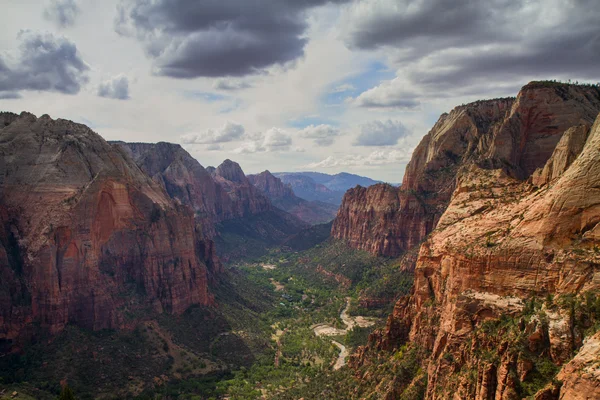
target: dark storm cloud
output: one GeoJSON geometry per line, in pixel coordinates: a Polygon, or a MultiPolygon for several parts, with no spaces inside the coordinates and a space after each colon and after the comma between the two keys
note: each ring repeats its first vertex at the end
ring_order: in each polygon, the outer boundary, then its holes
{"type": "Polygon", "coordinates": [[[399,46],[418,44],[420,48],[436,44],[435,40],[441,46],[454,40],[468,38],[468,43],[483,42],[489,40],[508,40],[512,33],[503,31],[501,24],[506,23],[510,15],[510,10],[515,7],[516,1],[502,0],[457,0],[450,2],[446,0],[424,0],[420,1],[404,0],[371,0],[366,2],[358,2],[354,10],[347,40],[349,46],[364,49],[371,49],[386,45],[399,46]]]}
{"type": "Polygon", "coordinates": [[[65,28],[74,25],[77,16],[80,10],[75,0],[51,0],[44,10],[44,17],[49,20],[55,23],[60,27],[65,28]]]}
{"type": "Polygon", "coordinates": [[[467,95],[514,94],[518,88],[531,79],[566,79],[596,81],[600,79],[600,3],[592,0],[493,0],[487,1],[461,0],[450,3],[443,0],[400,1],[394,0],[366,0],[353,4],[344,18],[346,44],[351,48],[371,50],[384,47],[398,70],[396,80],[384,82],[355,99],[355,104],[368,106],[369,100],[383,107],[397,107],[393,99],[405,99],[404,90],[415,91],[419,98],[445,97],[450,90],[454,96],[467,95]]]}
{"type": "Polygon", "coordinates": [[[232,76],[242,76],[256,73],[276,64],[282,65],[302,57],[307,40],[304,35],[307,28],[306,11],[312,7],[329,3],[343,3],[349,0],[207,0],[203,1],[189,0],[158,0],[150,2],[146,0],[123,0],[118,7],[118,15],[115,21],[115,29],[120,34],[136,36],[141,42],[147,54],[154,59],[154,72],[159,75],[181,78],[232,76]]]}
{"type": "Polygon", "coordinates": [[[373,121],[361,126],[361,132],[358,136],[353,144],[355,146],[387,146],[396,145],[400,139],[409,136],[411,132],[399,121],[387,120],[389,121],[373,121]]]}
{"type": "Polygon", "coordinates": [[[129,82],[127,77],[120,75],[102,83],[98,87],[97,96],[103,97],[122,100],[126,100],[130,98],[129,93],[129,82]]]}
{"type": "Polygon", "coordinates": [[[50,91],[68,94],[75,94],[79,92],[82,85],[88,82],[87,72],[90,68],[81,58],[74,43],[63,37],[56,37],[51,34],[41,34],[28,31],[23,31],[18,34],[21,41],[19,48],[18,56],[10,61],[0,55],[0,93],[15,93],[25,90],[50,91]]]}

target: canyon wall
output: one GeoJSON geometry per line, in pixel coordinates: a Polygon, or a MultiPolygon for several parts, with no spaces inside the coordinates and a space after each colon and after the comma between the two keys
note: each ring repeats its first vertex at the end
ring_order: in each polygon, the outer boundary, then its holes
{"type": "Polygon", "coordinates": [[[137,318],[157,312],[181,313],[194,304],[207,305],[214,304],[208,286],[220,272],[221,266],[211,241],[202,240],[190,209],[173,201],[159,184],[150,179],[121,148],[110,144],[85,126],[61,119],[53,120],[47,115],[38,118],[28,113],[17,115],[4,113],[0,138],[0,342],[6,350],[39,333],[57,334],[68,324],[76,324],[89,329],[122,328],[132,325],[137,318]]]}
{"type": "Polygon", "coordinates": [[[488,169],[502,169],[510,176],[523,180],[532,175],[535,170],[544,166],[567,128],[582,125],[591,126],[600,108],[600,96],[598,87],[555,84],[544,82],[533,82],[523,87],[516,98],[481,101],[457,107],[447,114],[443,114],[431,130],[422,140],[415,150],[405,172],[401,188],[382,185],[375,185],[365,189],[361,187],[347,191],[332,229],[332,237],[346,240],[354,247],[387,256],[397,256],[421,242],[436,226],[447,206],[456,186],[456,179],[461,166],[472,164],[488,169]]]}
{"type": "MultiPolygon", "coordinates": [[[[377,358],[380,363],[395,363],[394,353],[409,348],[419,352],[423,370],[415,376],[391,376],[378,382],[377,391],[383,399],[400,399],[409,390],[421,384],[425,399],[520,399],[527,396],[543,399],[600,398],[599,370],[591,360],[597,355],[600,279],[600,118],[594,119],[600,110],[600,90],[596,87],[533,82],[523,88],[505,116],[493,124],[470,151],[455,152],[466,145],[449,146],[460,159],[448,181],[451,191],[435,226],[423,240],[416,263],[413,293],[398,302],[384,329],[371,335],[368,346],[360,348],[350,363],[358,378],[367,381],[374,379],[367,372],[377,358]],[[582,394],[576,387],[587,389],[582,394]]],[[[405,176],[405,185],[419,194],[430,188],[445,193],[446,188],[425,179],[426,169],[439,153],[431,150],[434,137],[440,140],[439,121],[415,152],[405,176]]],[[[437,162],[437,168],[447,168],[446,164],[437,162]]],[[[457,109],[440,120],[447,120],[457,109]]]]}

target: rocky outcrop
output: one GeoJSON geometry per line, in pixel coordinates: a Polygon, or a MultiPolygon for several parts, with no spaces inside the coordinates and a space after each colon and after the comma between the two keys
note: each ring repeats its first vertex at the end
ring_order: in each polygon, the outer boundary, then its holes
{"type": "Polygon", "coordinates": [[[296,197],[291,187],[291,185],[283,183],[280,179],[276,177],[267,170],[261,172],[263,173],[248,176],[249,181],[262,192],[272,199],[293,199],[296,197]]]}
{"type": "MultiPolygon", "coordinates": [[[[523,89],[505,117],[493,124],[473,152],[465,151],[451,176],[452,193],[434,228],[420,246],[412,294],[398,302],[384,329],[371,336],[369,347],[360,349],[349,364],[358,371],[363,371],[372,356],[382,357],[380,351],[394,351],[405,347],[422,349],[427,355],[420,359],[427,372],[426,399],[519,399],[530,395],[542,399],[575,398],[573,384],[587,385],[590,394],[599,386],[593,371],[583,377],[571,371],[591,368],[586,362],[594,351],[594,336],[571,362],[565,364],[575,354],[600,318],[595,309],[597,295],[600,291],[600,258],[598,254],[600,223],[600,117],[590,129],[591,104],[600,104],[600,91],[594,87],[530,84],[523,89]],[[564,365],[558,377],[564,385],[551,385],[536,394],[537,384],[551,381],[558,366],[564,365]],[[464,162],[466,154],[472,154],[471,162],[464,162]]],[[[412,179],[423,168],[413,168],[416,164],[434,162],[437,151],[425,155],[420,150],[416,150],[403,184],[419,193],[419,189],[431,188],[442,194],[446,189],[441,180],[412,179]]],[[[424,140],[430,146],[439,128],[434,128],[424,140]]],[[[401,393],[403,389],[397,386],[390,393],[401,393]]],[[[437,169],[449,167],[437,161],[437,169]]],[[[453,152],[460,148],[447,144],[453,152]]]]}
{"type": "Polygon", "coordinates": [[[252,185],[241,168],[237,163],[228,159],[216,168],[212,175],[215,180],[229,195],[232,201],[233,213],[238,216],[248,216],[267,211],[272,209],[272,205],[268,198],[252,185]]]}
{"type": "Polygon", "coordinates": [[[110,144],[85,126],[61,119],[53,120],[47,115],[37,118],[28,112],[17,116],[3,116],[6,125],[0,132],[0,339],[5,351],[37,333],[38,329],[55,335],[68,324],[75,324],[92,330],[123,328],[133,323],[140,316],[160,312],[180,314],[193,304],[208,305],[213,303],[208,284],[221,268],[211,242],[203,241],[195,226],[193,215],[187,207],[173,202],[163,188],[147,176],[123,150],[110,144]]]}
{"type": "Polygon", "coordinates": [[[537,186],[548,184],[553,180],[561,176],[575,159],[582,151],[588,136],[589,130],[589,126],[585,125],[579,125],[581,126],[571,127],[563,134],[552,155],[543,168],[537,168],[532,177],[532,183],[537,186]]]}
{"type": "Polygon", "coordinates": [[[204,168],[201,164],[179,145],[161,142],[157,144],[113,142],[134,159],[140,168],[145,172],[179,204],[187,205],[193,210],[198,228],[206,238],[218,242],[217,249],[224,260],[252,253],[252,249],[264,252],[265,248],[277,245],[304,228],[305,224],[298,218],[274,207],[270,199],[250,182],[239,165],[231,160],[226,160],[216,168],[210,167],[204,168]]]}
{"type": "Polygon", "coordinates": [[[140,168],[150,176],[156,182],[163,187],[170,196],[177,201],[192,208],[203,232],[206,237],[211,238],[216,235],[215,224],[224,220],[241,217],[235,213],[233,202],[227,192],[215,181],[210,173],[194,158],[178,144],[160,142],[155,144],[145,143],[136,143],[114,142],[132,156],[140,168]]]}
{"type": "Polygon", "coordinates": [[[271,200],[274,206],[279,208],[297,217],[301,220],[310,224],[316,224],[329,222],[337,215],[337,207],[334,205],[317,201],[310,201],[297,197],[289,184],[285,184],[278,178],[273,175],[267,170],[259,174],[248,176],[249,181],[271,200]]]}
{"type": "Polygon", "coordinates": [[[600,332],[587,339],[575,357],[567,364],[562,368],[557,377],[562,383],[558,398],[561,400],[588,400],[600,398],[600,332]]]}
{"type": "MultiPolygon", "coordinates": [[[[592,124],[600,108],[600,89],[596,87],[536,82],[524,86],[516,98],[481,101],[457,107],[448,114],[444,114],[416,148],[408,165],[400,188],[387,187],[376,185],[366,189],[356,189],[347,191],[332,229],[332,236],[349,241],[355,247],[380,255],[396,256],[418,244],[434,229],[449,203],[456,186],[457,176],[464,166],[473,165],[486,169],[501,169],[510,177],[520,180],[530,177],[538,168],[544,168],[556,149],[557,170],[563,169],[572,157],[561,152],[573,153],[581,142],[582,132],[592,124]],[[573,127],[574,131],[564,137],[566,150],[557,149],[558,144],[566,130],[573,127]]],[[[555,167],[549,166],[545,177],[553,171],[555,167]]],[[[536,178],[538,183],[547,178],[536,178]]]]}

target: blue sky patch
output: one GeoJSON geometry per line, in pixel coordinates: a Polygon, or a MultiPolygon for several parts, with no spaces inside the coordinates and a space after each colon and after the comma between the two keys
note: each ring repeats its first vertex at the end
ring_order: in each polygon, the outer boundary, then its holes
{"type": "Polygon", "coordinates": [[[228,99],[228,96],[226,96],[216,93],[197,91],[184,91],[184,96],[188,99],[197,99],[202,100],[206,102],[212,103],[228,99]]]}
{"type": "Polygon", "coordinates": [[[396,76],[395,71],[391,70],[383,63],[378,61],[369,64],[366,70],[361,73],[332,85],[329,92],[324,94],[322,100],[324,104],[332,105],[333,104],[342,104],[347,97],[355,97],[367,90],[368,90],[378,85],[383,81],[390,80],[396,76]],[[347,85],[352,87],[352,89],[339,92],[334,92],[334,90],[343,85],[347,85]]]}

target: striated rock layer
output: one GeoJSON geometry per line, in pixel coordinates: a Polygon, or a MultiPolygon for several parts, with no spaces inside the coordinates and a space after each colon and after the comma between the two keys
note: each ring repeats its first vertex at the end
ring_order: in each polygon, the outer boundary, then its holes
{"type": "MultiPolygon", "coordinates": [[[[600,108],[600,91],[597,87],[540,83],[533,82],[523,87],[516,98],[481,101],[457,107],[448,114],[443,114],[417,147],[406,169],[403,182],[400,188],[383,185],[352,189],[346,193],[332,229],[332,237],[346,240],[353,246],[379,255],[396,256],[418,244],[434,229],[445,210],[456,187],[456,178],[461,166],[472,164],[488,169],[503,169],[509,176],[522,180],[530,176],[539,168],[544,167],[567,128],[579,126],[584,129],[592,124],[600,108]]],[[[581,140],[581,130],[564,144],[576,149],[581,140]]],[[[558,164],[571,156],[566,154],[559,157],[558,164]]],[[[538,178],[543,180],[551,171],[538,178]]]]}
{"type": "Polygon", "coordinates": [[[221,267],[210,241],[201,240],[201,233],[196,230],[193,215],[188,207],[174,203],[160,185],[151,180],[123,150],[110,144],[85,126],[61,119],[53,120],[46,115],[38,118],[28,112],[20,115],[3,114],[4,127],[0,131],[0,341],[5,350],[36,333],[38,329],[55,335],[70,323],[94,330],[127,327],[135,318],[139,311],[181,313],[193,304],[210,305],[213,301],[208,285],[212,277],[219,273],[221,267]]]}
{"type": "MultiPolygon", "coordinates": [[[[462,162],[453,174],[452,193],[435,227],[422,244],[416,264],[413,293],[398,302],[384,329],[372,335],[367,347],[358,350],[350,364],[364,380],[370,377],[361,375],[372,359],[405,346],[422,350],[421,362],[427,373],[424,395],[426,399],[520,399],[528,394],[543,399],[596,398],[600,384],[597,366],[592,360],[598,354],[596,329],[599,325],[600,257],[600,118],[591,126],[592,104],[600,104],[600,89],[587,87],[534,83],[523,88],[507,116],[492,130],[487,147],[481,145],[473,162],[462,162]],[[537,393],[531,393],[545,378],[549,386],[537,393]],[[555,370],[564,365],[553,384],[555,370]]],[[[395,379],[381,392],[385,399],[398,399],[412,383],[395,379]]],[[[405,177],[405,183],[414,188],[424,180],[411,178],[420,159],[430,159],[417,150],[405,177]]]]}

